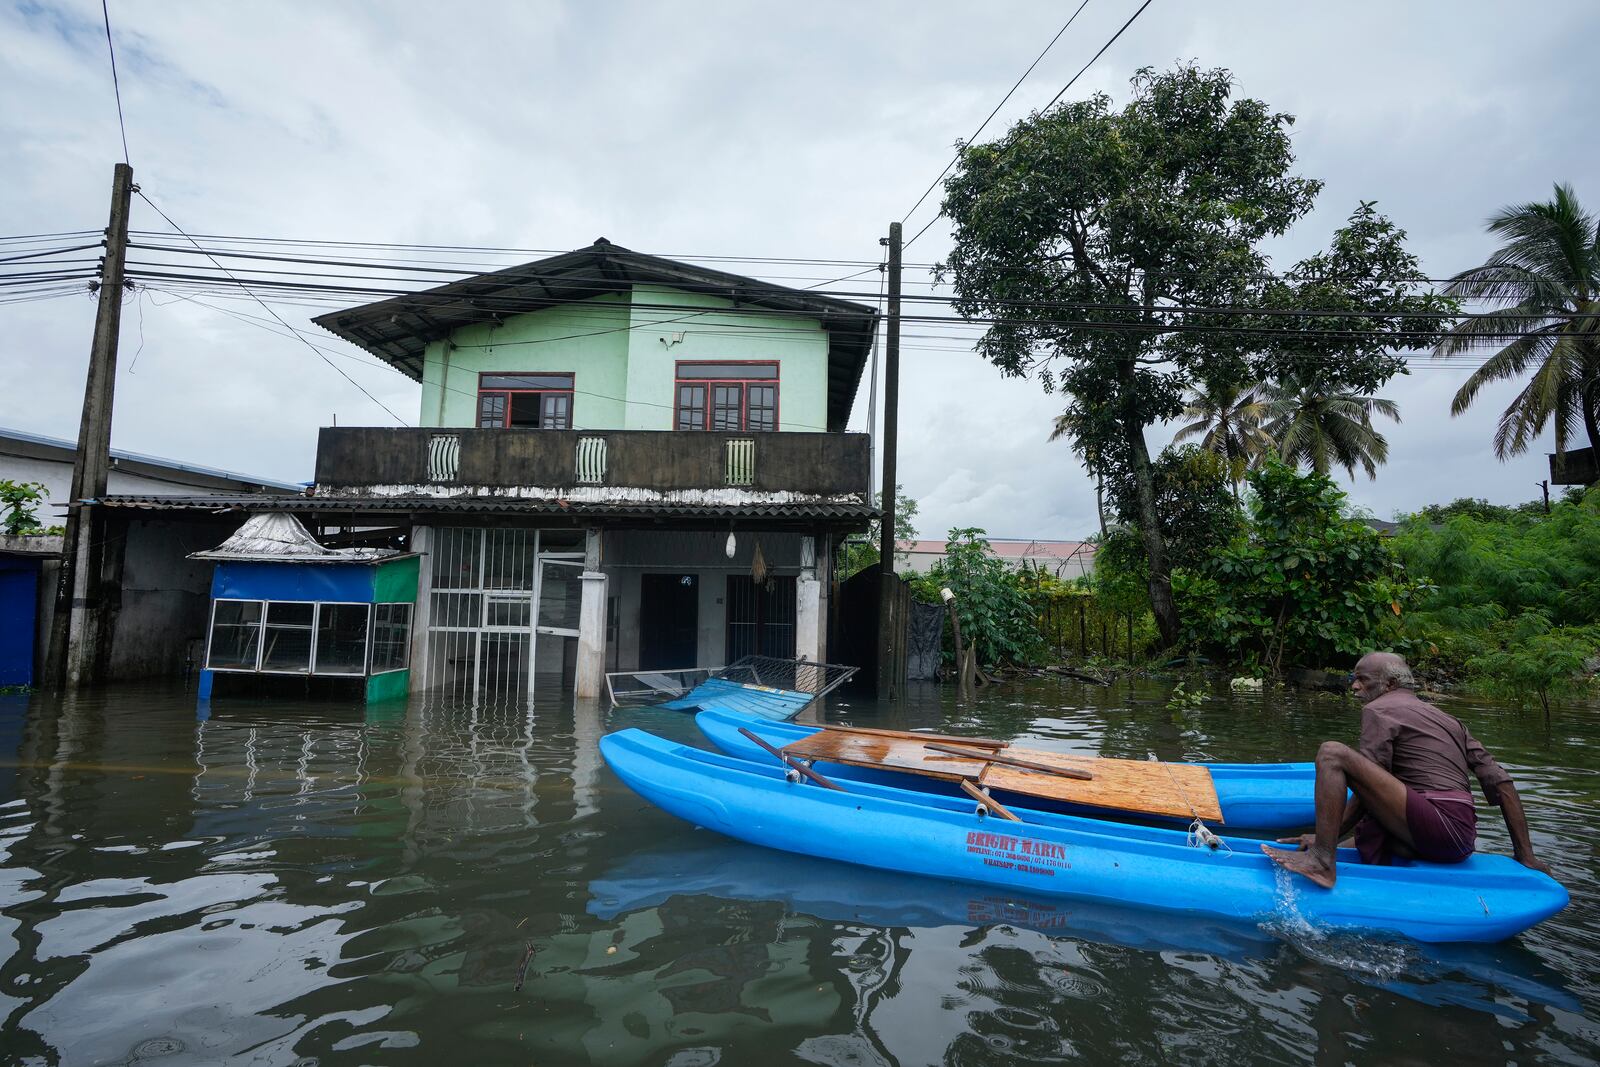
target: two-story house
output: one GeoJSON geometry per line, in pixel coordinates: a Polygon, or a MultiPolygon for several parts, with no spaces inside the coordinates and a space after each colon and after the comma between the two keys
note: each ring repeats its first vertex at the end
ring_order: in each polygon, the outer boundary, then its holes
{"type": "MultiPolygon", "coordinates": [[[[872,307],[630,251],[603,240],[571,253],[320,316],[314,322],[421,383],[419,426],[412,428],[325,427],[318,442],[314,491],[305,499],[225,503],[228,512],[288,511],[331,544],[389,543],[421,557],[409,637],[409,686],[465,693],[518,690],[558,676],[585,696],[600,695],[605,672],[726,664],[748,653],[826,660],[833,561],[842,537],[865,528],[871,516],[869,439],[844,431],[874,339],[878,316],[872,307]]],[[[249,615],[267,638],[273,606],[224,609],[231,627],[249,615]]],[[[250,631],[229,630],[232,668],[248,658],[250,631]]],[[[140,497],[108,499],[113,508],[149,507],[140,497]]],[[[387,618],[389,648],[398,617],[387,618]]],[[[195,510],[217,502],[194,497],[195,510]]]]}

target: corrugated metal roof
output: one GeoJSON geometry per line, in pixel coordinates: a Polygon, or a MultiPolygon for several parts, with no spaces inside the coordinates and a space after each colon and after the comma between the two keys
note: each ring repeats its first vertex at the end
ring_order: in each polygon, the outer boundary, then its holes
{"type": "Polygon", "coordinates": [[[634,519],[763,519],[851,524],[865,523],[878,515],[876,509],[866,504],[808,503],[713,505],[660,504],[588,504],[555,500],[520,500],[469,498],[418,498],[286,497],[266,495],[231,496],[218,494],[181,496],[109,495],[96,502],[114,509],[318,513],[349,513],[425,515],[469,514],[479,516],[566,516],[599,520],[634,519]]]}
{"type": "MultiPolygon", "coordinates": [[[[305,488],[303,484],[281,482],[240,473],[167,459],[160,457],[113,448],[110,452],[114,470],[119,461],[182,474],[193,474],[265,489],[277,489],[287,493],[300,493],[305,488]]],[[[74,441],[8,428],[0,427],[0,451],[5,451],[3,445],[6,440],[59,452],[63,461],[71,462],[78,446],[74,441]]]]}
{"type": "Polygon", "coordinates": [[[320,544],[294,516],[280,511],[253,513],[238,530],[216,548],[190,553],[189,558],[198,560],[317,563],[349,563],[378,562],[402,556],[398,550],[371,547],[331,548],[320,544]]]}

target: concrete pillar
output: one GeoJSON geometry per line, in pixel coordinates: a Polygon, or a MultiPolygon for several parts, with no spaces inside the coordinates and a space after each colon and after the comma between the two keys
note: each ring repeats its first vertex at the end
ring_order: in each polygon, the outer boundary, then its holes
{"type": "Polygon", "coordinates": [[[431,618],[431,586],[432,554],[435,541],[433,528],[417,525],[412,530],[409,545],[410,550],[420,555],[417,599],[412,611],[408,683],[411,691],[420,691],[437,682],[431,677],[432,665],[429,659],[428,629],[431,618]]]}
{"type": "Polygon", "coordinates": [[[600,530],[590,528],[586,537],[585,568],[581,575],[582,584],[575,685],[575,694],[579,699],[598,698],[604,691],[606,652],[607,577],[600,569],[600,530]]]}
{"type": "Polygon", "coordinates": [[[814,662],[820,661],[823,644],[822,629],[823,615],[821,609],[821,583],[818,578],[816,563],[815,539],[805,536],[801,541],[801,569],[796,585],[796,656],[814,662]]]}

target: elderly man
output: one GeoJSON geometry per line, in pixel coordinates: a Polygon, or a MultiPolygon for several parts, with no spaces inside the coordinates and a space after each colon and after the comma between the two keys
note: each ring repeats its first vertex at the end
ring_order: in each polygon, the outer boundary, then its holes
{"type": "Polygon", "coordinates": [[[1511,778],[1457,719],[1416,697],[1410,668],[1398,654],[1377,652],[1362,657],[1355,669],[1351,688],[1364,705],[1359,751],[1337,742],[1325,742],[1316,754],[1315,833],[1281,841],[1300,845],[1297,852],[1261,845],[1264,852],[1283,867],[1329,889],[1336,883],[1336,844],[1353,829],[1356,845],[1364,864],[1389,864],[1393,855],[1443,863],[1461,862],[1473,853],[1476,837],[1476,814],[1468,783],[1469,772],[1477,777],[1488,803],[1501,807],[1518,862],[1549,874],[1549,866],[1535,857],[1520,799],[1511,778]]]}

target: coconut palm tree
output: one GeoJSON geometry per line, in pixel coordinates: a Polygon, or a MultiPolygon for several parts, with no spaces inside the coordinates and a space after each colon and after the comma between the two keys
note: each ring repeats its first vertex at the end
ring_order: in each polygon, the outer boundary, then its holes
{"type": "Polygon", "coordinates": [[[1264,390],[1261,385],[1244,386],[1233,384],[1209,382],[1189,393],[1182,417],[1193,420],[1181,427],[1174,436],[1174,444],[1198,437],[1201,448],[1219,455],[1227,464],[1237,497],[1239,479],[1262,457],[1274,451],[1274,442],[1263,426],[1269,414],[1264,390]]]}
{"type": "Polygon", "coordinates": [[[1565,451],[1581,426],[1590,446],[1600,451],[1600,289],[1600,230],[1594,216],[1584,211],[1570,185],[1557,184],[1552,202],[1516,204],[1490,218],[1487,231],[1505,242],[1481,265],[1456,275],[1445,290],[1446,295],[1498,305],[1494,310],[1464,317],[1434,349],[1435,358],[1485,351],[1493,352],[1459,389],[1451,404],[1452,415],[1464,414],[1487,383],[1533,375],[1500,417],[1494,436],[1495,455],[1503,460],[1527,450],[1548,425],[1553,426],[1557,451],[1565,451]]]}
{"type": "Polygon", "coordinates": [[[1328,392],[1307,381],[1289,381],[1272,385],[1267,394],[1268,418],[1264,430],[1277,444],[1277,452],[1287,463],[1304,463],[1323,475],[1336,465],[1344,468],[1353,480],[1358,466],[1375,479],[1377,466],[1387,460],[1387,440],[1372,424],[1374,413],[1400,422],[1399,407],[1390,400],[1347,392],[1328,392]]]}

